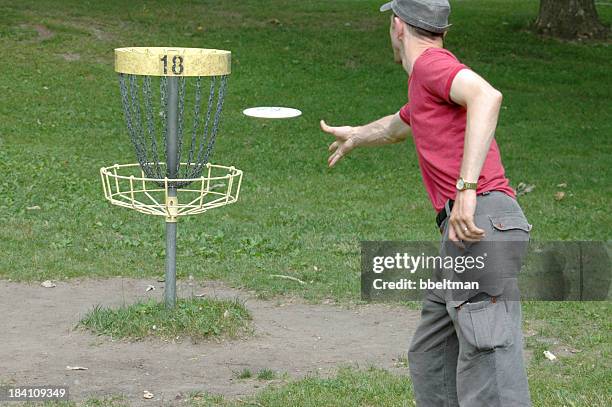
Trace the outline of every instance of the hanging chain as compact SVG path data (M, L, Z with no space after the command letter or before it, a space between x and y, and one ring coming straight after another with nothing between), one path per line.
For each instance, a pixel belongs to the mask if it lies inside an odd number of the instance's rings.
M178 117L177 150L177 163L178 167L176 172L179 177L181 177L181 162L183 134L183 122L185 99L185 82L186 82L184 77L178 77ZM184 169L182 177L186 179L186 175L187 170Z
M208 144L207 149L206 155L204 159L204 163L208 162L208 160L212 151L215 141L217 135L220 118L225 96L225 90L227 83L228 75L221 76L221 84L219 88L217 103L217 107L214 120L211 138Z
M167 92L168 86L167 77L162 76L160 80L160 108L161 124L162 142L165 150L167 143L167 136L168 132L167 125L167 120L168 98ZM166 154L164 154L163 158L165 163L166 159Z
M140 112L138 101L138 85L134 75L119 74L120 91L129 135L136 152L137 158L143 169L147 167L146 150L146 144L143 139L142 134L142 130Z
M202 167L206 163L203 159L203 154L206 143L208 137L210 120L214 97L216 89L216 85L217 77L211 77L211 81L206 115L203 134L201 138L200 143L199 149L197 157L197 167L196 172L200 174Z
M201 84L202 78L198 76L195 83L195 99L194 114L194 118L191 141L188 159L187 164L187 168L188 174L187 178L193 178L196 173L197 175L197 166L192 164L194 156L196 146L197 138L200 122L201 92Z
M153 96L151 90L151 77L146 75L143 79L143 92L146 116L147 126L151 148L151 155L149 167L154 167L154 171L151 169L147 175L151 177L157 178L161 177L160 161L157 146L157 138L155 128L155 117L153 113Z

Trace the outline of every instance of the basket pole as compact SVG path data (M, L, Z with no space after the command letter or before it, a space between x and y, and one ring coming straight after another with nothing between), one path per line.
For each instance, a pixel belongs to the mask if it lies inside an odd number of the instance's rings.
M177 194L176 187L172 186L168 186L167 191L167 204L169 212L166 218L166 265L164 294L165 298L165 303L167 308L174 308L176 301L176 245L177 229L176 218L172 208L176 201ZM166 78L168 82L167 117L167 131L166 150L167 154L166 159L167 169L168 173L167 178L172 179L177 178L178 142L178 78L170 76Z

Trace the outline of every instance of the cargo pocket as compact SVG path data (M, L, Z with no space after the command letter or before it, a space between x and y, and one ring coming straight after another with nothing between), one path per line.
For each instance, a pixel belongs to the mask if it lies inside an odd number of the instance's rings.
M488 300L471 303L463 303L457 310L457 319L460 331L465 342L464 353L467 358L477 357L480 353L492 351L498 348L505 348L513 345L512 334L505 302L499 300L493 303L489 298Z
M512 231L513 230L518 230L526 232L531 232L532 226L527 221L523 215L517 214L501 214L503 215L489 216L493 228L500 232Z

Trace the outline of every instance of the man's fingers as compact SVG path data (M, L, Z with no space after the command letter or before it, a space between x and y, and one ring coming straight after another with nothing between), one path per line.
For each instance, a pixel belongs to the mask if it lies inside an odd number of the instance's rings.
M453 226L451 225L450 224L449 231L449 240L451 240L453 244L462 249L464 249L465 248L461 241L459 239L457 235Z
M323 120L320 121L320 126L323 131L330 134L335 135L334 131L335 129L334 127L330 126Z
M475 224L472 217L471 219L467 219L464 223L467 229L466 233L465 233L468 238L475 240L480 240L484 237L485 231L482 229L478 228Z
M457 235L461 240L471 242L476 242L481 240L484 235L484 230L477 228L472 219L468 219L456 218L452 223L455 229Z
M328 161L328 165L329 167L333 167L343 156L339 149L336 152L329 157Z
M454 221L450 223L454 230L456 235L459 240L466 240L465 232L465 228L463 224L458 220L454 220Z
M336 151L337 147L338 149L339 143L336 141L331 144L330 145L328 150L331 152L332 152Z
M346 126L338 127L330 126L323 120L320 121L320 126L323 131L329 134L334 136L338 139L343 141L350 138L351 130L352 129L350 126Z

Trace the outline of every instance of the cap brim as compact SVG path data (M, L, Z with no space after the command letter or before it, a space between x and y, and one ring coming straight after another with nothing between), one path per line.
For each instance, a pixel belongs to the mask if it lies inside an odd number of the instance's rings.
M392 9L392 1L389 2L384 4L380 7L380 12L385 12Z

